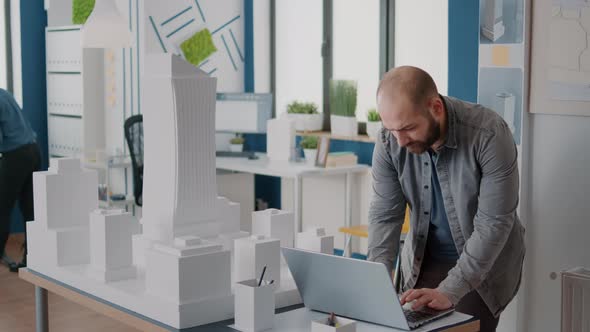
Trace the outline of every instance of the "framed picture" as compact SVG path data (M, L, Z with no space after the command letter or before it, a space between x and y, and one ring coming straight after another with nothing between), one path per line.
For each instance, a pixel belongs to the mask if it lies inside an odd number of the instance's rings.
M326 166L327 158L330 146L330 137L326 136L320 136L319 139L316 157L316 163L315 163L317 167L324 167Z
M587 42L590 38L590 26L588 19L590 15L590 2L580 1L557 0L555 1L537 1L532 8L531 63L530 111L534 113L542 113L566 115L577 115L590 116L590 50L587 46Z

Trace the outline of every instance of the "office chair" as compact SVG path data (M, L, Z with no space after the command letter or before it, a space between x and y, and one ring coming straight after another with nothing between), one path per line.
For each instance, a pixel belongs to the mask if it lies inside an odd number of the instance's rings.
M138 206L142 206L143 171L144 167L144 163L143 159L144 155L143 130L143 116L140 114L134 115L125 120L124 127L125 137L127 142L132 163L133 187L133 192L135 199L135 201Z

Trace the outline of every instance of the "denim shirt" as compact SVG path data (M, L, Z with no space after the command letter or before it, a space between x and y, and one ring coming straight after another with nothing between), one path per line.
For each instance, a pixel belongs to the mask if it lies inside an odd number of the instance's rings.
M511 131L502 118L490 109L449 97L442 97L446 108L448 129L445 142L440 151L436 167L451 234L459 255L457 262L437 289L449 297L455 306L463 296L475 289L495 316L499 315L515 295L520 285L522 266L525 253L524 230L517 214L519 198L519 182L517 152ZM432 195L430 157L427 152L416 155L399 146L396 139L389 131L382 128L374 148L372 169L373 177L373 194L369 210L369 231L368 260L384 263L390 271L398 254L400 233L404 219L406 203L410 208L410 230L400 256L404 291L413 288L420 273L421 264L425 253L429 227Z
M0 89L0 153L8 152L16 149L24 145L32 143L36 141L36 135L27 121L24 117L23 113L12 95L4 89Z

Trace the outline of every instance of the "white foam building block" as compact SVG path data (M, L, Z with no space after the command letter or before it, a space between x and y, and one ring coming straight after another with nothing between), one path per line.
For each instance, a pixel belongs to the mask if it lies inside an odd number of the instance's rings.
M285 117L277 119L272 119L267 121L267 155L270 161L290 161L291 153L295 146L295 121L294 121Z
M252 214L252 235L262 235L273 238L279 239L281 247L293 247L294 237L294 215L292 212L275 209L269 209L261 211L254 211Z
M190 303L212 298L218 298L231 295L231 262L230 252L222 249L221 245L202 240L198 237L186 236L184 237L176 238L172 245L155 244L153 248L148 250L146 265L146 291L150 294L171 301L183 303Z
M312 227L304 232L298 233L296 239L296 248L312 251L328 254L334 254L334 237L326 235L325 229L320 227Z
M233 233L240 232L240 205L241 204L229 201L226 197L218 197L217 200L219 215L218 213L219 222L222 226L221 225L220 233Z
M218 238L212 240L222 245L224 250L230 250L233 256L235 246L234 245L234 241L237 239L245 238L250 236L250 233L242 231L238 231L240 232L228 233L223 233L218 236Z
M67 158L51 159L48 171L33 173L35 221L31 223L27 223L28 263L31 268L36 266L50 268L72 265L89 263L89 213L98 207L98 179L96 171L82 169L79 159Z
M90 215L90 228L91 276L103 282L110 282L134 278L136 275L136 269L133 265L132 248L131 236L136 232L139 225L135 217L123 210L103 210L99 209L94 211Z
M26 223L27 231L27 244L28 248L27 261L28 267L38 271L73 265L88 264L90 260L89 237L89 230L88 226L82 226L58 229L44 229L42 224L35 221Z
M266 237L262 235L253 235L246 238L236 239L234 243L235 247L234 252L235 282L239 282L251 279L259 279L265 266L267 266L263 280L268 281L274 280L275 288L279 288L281 278L280 269L281 263L280 240Z
M48 171L33 173L35 221L43 225L45 229L63 228L88 225L88 216L90 212L98 208L98 177L96 171L81 169L80 159L61 158L57 159L51 159Z

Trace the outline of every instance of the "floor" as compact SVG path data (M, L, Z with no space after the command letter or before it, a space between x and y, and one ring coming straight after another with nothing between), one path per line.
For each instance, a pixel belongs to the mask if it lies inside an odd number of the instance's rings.
M18 278L18 273L11 273L5 265L0 264L0 331L23 332L31 332L35 330L35 307L34 286ZM94 312L59 296L49 293L48 297L49 305L49 330L63 332L83 331L88 332L101 332L108 331L135 332L140 331L129 327L114 320ZM14 260L20 261L22 254L20 250L23 240L23 236L19 234L10 238L6 248L8 256Z

